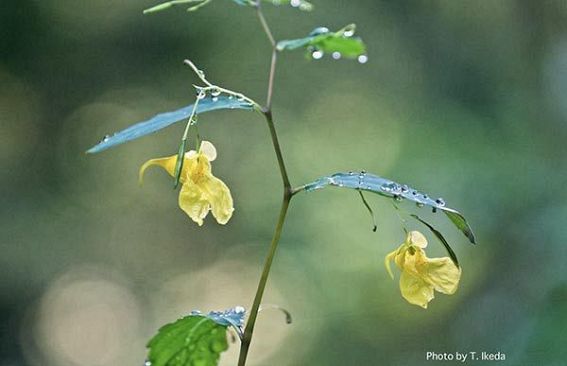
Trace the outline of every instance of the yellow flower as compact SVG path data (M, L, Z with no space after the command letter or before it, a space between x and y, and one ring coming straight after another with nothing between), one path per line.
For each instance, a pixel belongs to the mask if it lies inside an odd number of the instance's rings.
M427 240L419 231L413 231L408 233L406 240L398 249L388 254L385 259L386 268L392 279L394 278L390 266L390 262L392 259L402 272L400 279L400 287L402 295L409 303L426 308L428 304L434 297L434 290L446 294L453 294L457 289L461 274L461 269L456 266L449 257L437 258L428 258L425 253L424 249L427 245Z
M179 196L179 206L190 218L200 226L210 210L219 224L226 224L231 217L234 210L233 205L233 200L229 188L219 179L212 175L210 162L216 159L217 153L213 144L208 141L202 141L198 152L191 150L185 154L182 171L180 176L181 190ZM149 167L155 165L159 166L166 170L171 176L174 176L177 155L162 158L152 159L144 163L140 169L139 175L141 183L145 170Z

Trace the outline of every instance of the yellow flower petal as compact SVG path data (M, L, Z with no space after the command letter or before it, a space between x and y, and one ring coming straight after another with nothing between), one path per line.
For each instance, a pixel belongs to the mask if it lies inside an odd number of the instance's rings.
M185 160L185 164L184 169L186 177L189 181L195 184L200 185L205 185L212 176L211 169L211 165L206 156L200 153L193 157Z
M161 167L165 170L172 176L174 175L176 162L177 158L177 155L167 157L147 160L141 167L139 171L139 181L142 185L144 173L148 167L156 165Z
M212 210L213 215L219 224L226 224L230 219L234 210L233 205L233 200L229 188L219 179L213 176L212 176L207 184L208 192L208 197Z
M446 294L453 294L457 289L461 274L461 269L455 266L451 259L447 257L439 258L428 258L423 248L427 247L427 240L423 235L415 230L407 234L406 241L397 250L388 254L385 259L386 267L391 277L390 261L393 259L402 272L400 279L400 289L403 297L410 303L426 308L429 301L434 298L434 290Z
M385 266L391 278L394 279L394 276L392 270L391 271L390 261L394 259L398 251L399 250L395 250L386 255L385 260Z
M404 271L400 278L400 288L402 296L410 303L416 305L420 306L426 309L429 303L434 297L434 292L433 287L421 278L413 275L408 272Z
M452 294L456 292L461 274L461 269L456 267L450 258L446 257L441 258L436 258L428 259L426 263L419 269L423 274L423 278L433 286L436 291L446 294Z
M197 185L189 183L183 185L180 192L178 201L181 209L195 222L201 227L203 224L203 220L207 215L210 209L210 203L206 200L202 191Z
M178 200L180 208L194 221L199 225L203 225L203 220L211 210L218 223L222 224L226 224L230 219L234 210L233 203L229 188L219 179L212 175L211 166L210 161L215 160L217 155L216 149L213 144L207 141L202 141L198 152L192 150L185 153L182 172L180 178L182 185ZM141 181L145 172L148 167L155 165L159 166L166 170L172 177L175 173L175 168L177 159L177 155L163 158L152 159L143 164L139 171L140 181Z

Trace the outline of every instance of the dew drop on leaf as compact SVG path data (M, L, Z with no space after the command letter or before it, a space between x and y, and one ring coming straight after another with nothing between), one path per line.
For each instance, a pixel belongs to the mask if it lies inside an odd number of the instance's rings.
M340 52L333 52L332 54L332 58L336 60L340 59L342 56Z
M324 54L323 52L319 50L315 50L312 54L313 55L311 55L313 59L318 60L322 58Z
M358 58L358 62L362 64L365 64L368 60L368 56L364 55L360 55Z

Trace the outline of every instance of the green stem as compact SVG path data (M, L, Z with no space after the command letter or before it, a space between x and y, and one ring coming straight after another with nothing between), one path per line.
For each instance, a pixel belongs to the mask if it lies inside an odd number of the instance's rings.
M253 303L241 343L238 366L245 366L253 335L255 325L272 264L279 242L290 202L295 192L292 190L280 146L273 119L273 115L271 110L274 81L277 57L276 42L264 17L261 9L260 0L256 4L257 14L261 24L272 46L272 57L269 78L266 107L262 110L268 125L282 180L283 186L283 197L280 212L268 253L266 257L261 277L258 285Z
M271 267L281 235L287 212L291 198L291 194L284 194L277 223L268 254L265 260L263 271L259 282L253 304L246 326L241 344L239 357L238 366L245 366L248 354L258 313L268 278Z

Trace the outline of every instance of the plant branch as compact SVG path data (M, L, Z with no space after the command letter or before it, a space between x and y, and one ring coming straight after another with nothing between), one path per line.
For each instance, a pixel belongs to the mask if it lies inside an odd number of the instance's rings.
M271 112L272 102L273 91L274 85L275 73L277 61L277 49L274 47L272 51L272 57L271 59L270 70L268 88L266 102L266 110Z
M276 46L276 42L275 39L263 14L261 7L261 0L257 0L256 4L257 14L261 24L273 48L277 47Z
M277 159L283 185L283 198L278 219L268 253L266 257L261 277L258 285L253 303L245 329L241 344L238 366L245 366L254 330L255 325L272 264L278 246L289 205L294 193L292 190L282 153L274 123L272 111L272 99L277 58L276 42L263 14L261 8L260 0L257 0L256 5L257 14L261 24L272 46L272 56L269 77L266 105L262 110L269 128L273 146Z
M284 194L279 216L271 243L269 251L267 255L260 280L257 289L253 305L246 326L241 344L239 357L238 366L245 366L248 353L252 338L256 320L268 278L271 267L276 251L282 231L291 198L291 194Z
M193 85L198 89L199 93L202 91L208 92L206 91L216 90L236 97L249 103L253 106L255 110L259 112L263 112L264 108L261 107L259 103L241 93L230 90L219 86L212 83L207 80L205 75L203 71L196 67L196 66L191 60L185 59L184 63L189 66L206 86L204 87Z
M270 132L274 149L276 154L277 159L284 188L284 193L292 196L291 184L290 183L287 172L280 146L276 130L274 124L271 110L264 113Z

